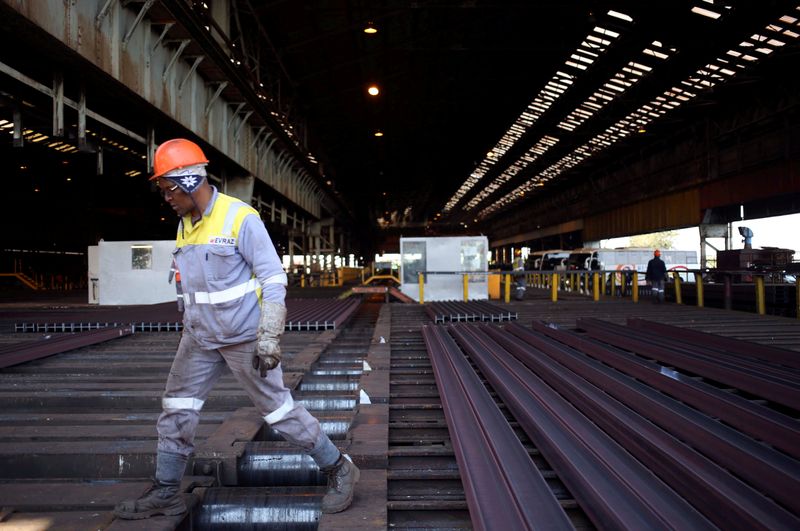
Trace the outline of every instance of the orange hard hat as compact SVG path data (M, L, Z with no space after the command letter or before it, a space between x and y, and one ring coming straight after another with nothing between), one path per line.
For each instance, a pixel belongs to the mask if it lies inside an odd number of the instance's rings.
M149 180L154 180L173 170L189 166L200 164L206 164L209 162L205 156L201 148L195 143L186 139L179 138L166 141L159 146L155 153L154 162L154 173Z
M654 252L654 256L659 257L661 254L660 250L656 249Z

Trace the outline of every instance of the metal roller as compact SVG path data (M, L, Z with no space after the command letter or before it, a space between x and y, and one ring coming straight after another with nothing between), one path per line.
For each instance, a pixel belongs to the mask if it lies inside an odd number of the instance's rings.
M338 376L327 377L307 377L303 379L299 386L299 391L306 392L351 392L357 390L358 386L358 378Z
M356 398L333 398L322 396L308 396L298 392L295 401L303 405L308 411L352 411L356 405Z
M341 440L345 439L351 423L351 417L326 419L318 417L321 428L328 437L333 440ZM267 427L259 439L265 441L285 441L284 437L278 433L275 429Z
M327 485L327 477L319 469L313 459L303 452L276 448L272 444L264 442L250 442L245 445L244 451L238 462L237 467L238 485L243 486L260 486L264 487L281 486L298 486L302 485L317 486Z
M311 375L316 376L359 376L363 373L363 369L359 365L358 368L352 368L348 369L344 368L336 369L318 369L311 372Z
M191 512L192 528L199 530L224 530L241 531L246 530L293 531L316 530L319 523L321 500L325 490L321 488L237 488L211 488L204 491L202 505Z

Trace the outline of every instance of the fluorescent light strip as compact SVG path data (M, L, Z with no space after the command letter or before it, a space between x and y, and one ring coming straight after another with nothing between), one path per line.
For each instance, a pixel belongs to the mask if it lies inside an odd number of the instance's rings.
M458 203L486 174L493 166L527 131L575 81L577 74L567 73L559 70L551 79L528 106L491 151L494 156L485 158L464 182L445 205L443 209L447 213L454 208ZM580 63L585 62L590 64L594 61L587 56L599 57L600 53L606 53L613 40L619 37L619 33L596 26L592 31L581 43L575 53L570 54L577 61L566 61L566 65L582 71L588 68Z
M477 219L482 220L504 207L524 197L525 193L541 186L595 154L600 152L664 115L669 111L696 97L698 93L688 91L678 86L674 86L620 120L592 139L524 183L477 214ZM681 81L680 85L696 87L701 76L705 75L717 65L711 63L700 68L686 80ZM733 70L719 67L718 71L723 73L729 78L736 74ZM745 58L744 54L729 49L726 55ZM716 84L703 80L698 88L702 90ZM717 63L729 66L730 61L722 57L714 59ZM737 62L735 66L743 69L750 65ZM723 82L728 79L717 75Z

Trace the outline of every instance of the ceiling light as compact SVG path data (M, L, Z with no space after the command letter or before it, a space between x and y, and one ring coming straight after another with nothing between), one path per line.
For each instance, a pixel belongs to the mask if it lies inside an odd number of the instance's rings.
M690 10L694 13L713 19L717 19L721 16L719 13L706 9L699 7L694 7Z
M376 137L383 137L384 135L385 134L381 131L379 130L374 133L375 138Z
M372 96L377 96L380 92L380 88L376 85L370 85L367 90L368 94Z
M378 31L371 21L370 21L364 29L364 33L372 35L372 34L376 34Z

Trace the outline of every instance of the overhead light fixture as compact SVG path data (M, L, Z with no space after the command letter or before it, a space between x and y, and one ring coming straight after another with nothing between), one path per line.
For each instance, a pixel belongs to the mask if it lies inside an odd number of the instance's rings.
M381 130L377 130L374 134L375 137L383 137L384 135L384 134Z
M372 96L376 96L380 94L380 90L378 86L373 84L369 86L367 90L368 94Z
M378 31L376 27L374 26L372 21L369 21L364 29L364 33L372 35L372 34L376 34Z

